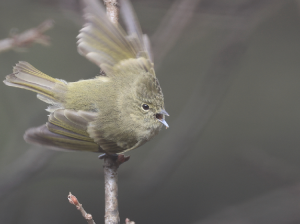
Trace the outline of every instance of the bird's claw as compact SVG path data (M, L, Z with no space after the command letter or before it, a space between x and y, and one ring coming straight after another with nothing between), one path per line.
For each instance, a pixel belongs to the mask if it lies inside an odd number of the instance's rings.
M100 159L110 158L119 165L120 165L125 162L129 160L130 158L130 156L126 156L122 154L109 154L105 153L98 156L99 160Z

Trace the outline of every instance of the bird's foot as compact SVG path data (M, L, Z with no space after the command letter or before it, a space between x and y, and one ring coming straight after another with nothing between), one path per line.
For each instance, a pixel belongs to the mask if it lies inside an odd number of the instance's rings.
M130 159L130 156L126 156L122 154L111 154L105 153L103 154L98 156L99 159L102 159L109 158L115 162L119 165L123 164L124 163Z

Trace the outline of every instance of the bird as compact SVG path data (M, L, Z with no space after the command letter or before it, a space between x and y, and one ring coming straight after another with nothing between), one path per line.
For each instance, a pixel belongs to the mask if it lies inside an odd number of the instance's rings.
M147 35L142 33L139 23L132 6L128 0L120 0L121 5L120 12L125 24L126 32L119 23L113 24L106 15L105 8L95 0L85 0L85 8L84 13L85 23L78 36L77 48L79 53L100 67L100 73L95 78L73 82L68 82L64 80L50 77L37 69L27 62L21 61L14 66L12 74L6 76L4 83L8 86L26 89L37 93L37 98L49 104L47 110L49 114L47 123L41 126L28 129L24 135L25 142L45 146L51 149L63 151L77 151L100 152L110 155L121 154L141 146L158 134L163 126L169 127L164 117L170 115L165 111L164 98L161 87L155 73L150 41Z

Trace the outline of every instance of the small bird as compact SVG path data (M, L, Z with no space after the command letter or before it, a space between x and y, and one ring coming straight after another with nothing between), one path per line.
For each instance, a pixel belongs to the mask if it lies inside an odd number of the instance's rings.
M121 0L120 11L127 29L127 34L119 24L113 24L107 17L104 7L95 0L85 0L85 15L86 23L78 35L78 52L100 67L100 75L92 79L69 82L51 77L38 70L27 62L19 62L13 69L13 73L6 76L5 85L26 89L36 92L39 99L49 104L47 110L50 114L47 123L39 127L31 128L24 133L25 142L46 146L58 150L65 150L99 152L103 152L107 154L119 154L136 148L144 144L158 133L163 125L168 126L165 120L167 113L164 106L164 97L158 80L155 74L151 51L150 42L147 35L143 34L132 7L128 0Z

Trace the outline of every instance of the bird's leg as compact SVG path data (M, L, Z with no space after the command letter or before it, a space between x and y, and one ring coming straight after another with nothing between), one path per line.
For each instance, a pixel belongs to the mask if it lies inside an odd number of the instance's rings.
M105 153L98 156L99 160L100 159L110 158L115 162L119 165L118 166L127 161L130 159L130 156L126 156L122 154L111 154Z
M118 158L118 154L111 154L105 153L98 156L99 159L103 159L107 157L109 157L114 161L116 161Z

